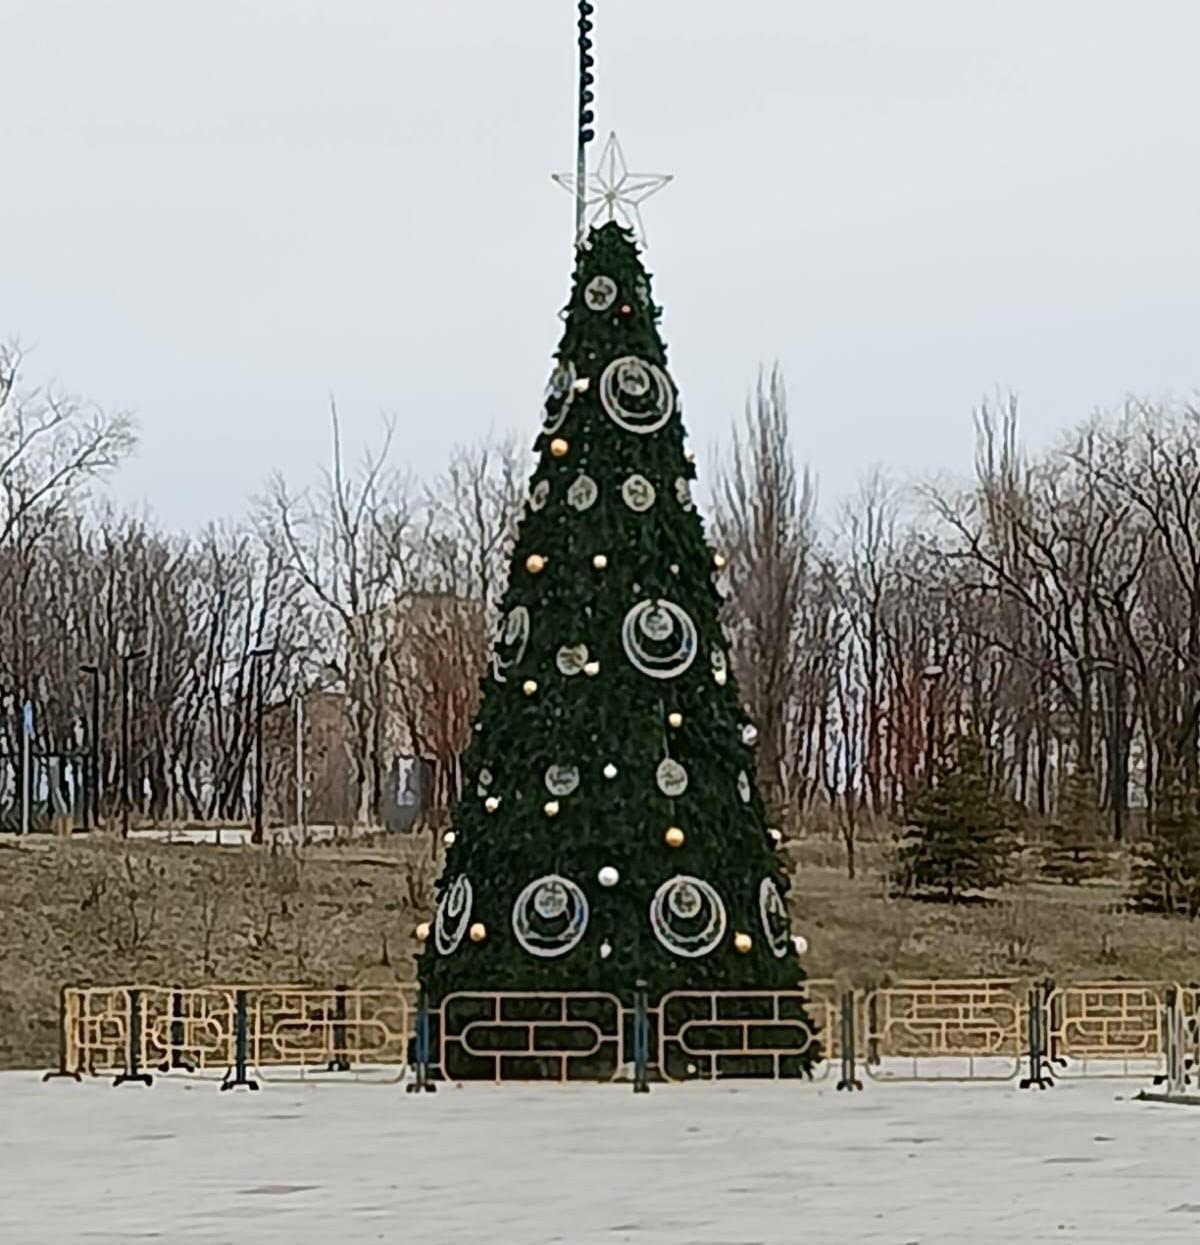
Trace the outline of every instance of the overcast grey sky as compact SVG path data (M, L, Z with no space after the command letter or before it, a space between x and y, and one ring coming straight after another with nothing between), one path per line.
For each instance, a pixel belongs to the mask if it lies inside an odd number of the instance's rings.
M239 511L273 468L306 479L327 453L327 396L336 394L352 447L377 436L382 411L398 418L397 460L434 471L454 444L514 428L532 439L570 271L571 200L548 177L572 164L574 55L573 0L0 0L0 332L33 346L32 372L139 416L143 445L117 491L180 526ZM1200 160L1197 153L1200 3L1181 0L598 0L598 131L617 130L632 168L677 175L645 210L665 338L694 443L703 452L737 415L760 361L780 360L788 382L800 451L819 472L824 499L845 492L874 460L903 473L970 466L972 407L998 387L1019 392L1031 442L1129 394L1191 396L1200 382Z

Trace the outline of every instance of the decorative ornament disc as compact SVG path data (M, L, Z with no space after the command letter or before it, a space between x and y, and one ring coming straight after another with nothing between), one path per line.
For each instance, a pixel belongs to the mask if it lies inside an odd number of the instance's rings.
M605 369L600 379L600 402L606 414L623 430L641 435L655 432L666 424L674 412L674 397L670 382L663 370L634 356L625 356L612 361Z
M458 947L467 929L471 913L473 893L469 878L464 874L459 875L439 903L434 925L435 944L439 955L449 955Z
M524 888L514 904L512 918L513 931L520 945L531 954L541 958L554 958L568 953L582 938L588 922L588 904L583 891L573 882L559 875L553 874L534 880Z
M543 480L538 482L530 492L529 501L530 508L535 512L543 509L548 499L550 487L549 481Z
M690 481L683 477L677 477L675 481L675 494L678 502L683 510L689 512L695 508L691 493Z
M551 435L559 431L566 419L575 396L576 369L572 361L559 364L551 375L545 390L543 418L542 422L544 431Z
M512 608L500 621L491 656L493 675L497 682L504 683L507 678L507 671L522 660L529 640L530 621L529 610L524 606L519 605Z
M493 781L493 775L487 767L480 769L477 781L477 793L480 798L485 796Z
M643 475L635 474L626 479L622 485L622 497L626 505L636 513L642 513L648 510L653 506L656 499L656 492L653 485Z
M676 798L684 794L688 785L688 776L685 767L679 762L672 758L666 758L659 763L656 773L656 781L661 792L670 798Z
M589 309L596 312L603 312L613 305L617 297L618 289L616 282L610 277L606 275L598 275L590 280L584 290L584 301Z
M759 890L759 906L761 921L768 944L773 954L778 958L782 958L788 954L790 946L788 915L786 904L775 880L768 877L761 882Z
M580 780L580 773L576 766L555 764L550 766L545 773L545 786L552 795L564 797L570 795L578 788Z
M748 774L744 770L739 772L737 780L737 788L739 796L743 803L749 803L751 799L751 786Z
M591 508L598 496L598 487L595 481L589 476L581 473L570 485L567 492L568 503L579 512L583 512Z
M718 893L711 885L696 877L678 875L659 886L650 906L650 920L653 931L661 944L674 954L686 958L697 958L710 952L722 941L726 927L726 914L724 905Z
M564 646L559 649L556 658L556 665L561 674L569 677L579 674L584 668L588 661L588 650L586 645L581 643L573 646Z
M628 611L623 623L622 639L625 652L632 665L641 672L653 678L666 679L677 677L685 672L693 662L697 651L697 631L694 623L683 608L669 601L658 599L642 601Z

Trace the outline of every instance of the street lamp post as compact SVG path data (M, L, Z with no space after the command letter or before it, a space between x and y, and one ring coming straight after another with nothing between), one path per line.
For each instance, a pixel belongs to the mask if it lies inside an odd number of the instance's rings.
M84 829L97 829L99 825L99 798L100 746L99 723L99 668L97 664L85 663L79 669L91 678L91 711L88 735L89 754L84 793Z
M121 655L121 760L122 782L122 838L128 838L130 827L130 807L131 803L130 780L130 706L129 669L131 662L144 658L146 654L146 650L137 650Z
M926 685L926 750L925 765L927 782L932 786L934 773L936 724L935 703L935 688L944 673L944 666L934 662L927 665L922 671L921 676Z
M262 844L264 840L264 789L263 754L264 702L262 666L262 658L274 655L273 646L251 650L250 656L254 663L256 712L255 729L255 778L254 801L254 822L252 834L252 844Z

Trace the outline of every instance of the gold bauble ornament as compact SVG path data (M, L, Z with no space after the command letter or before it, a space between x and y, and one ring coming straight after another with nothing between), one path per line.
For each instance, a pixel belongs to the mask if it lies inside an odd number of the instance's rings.
M447 831L443 836L444 843L448 846L452 846L456 840L456 834L452 831Z
M489 796L484 802L485 811L490 814L496 812L500 805L500 799L495 796Z
M667 845L672 848L678 848L682 846L685 840L685 835L682 829L673 826L668 828L664 835L664 839Z
M538 688L537 682L532 679L527 679L522 685L523 693L528 696L532 696L537 692Z
M677 729L682 726L683 720L683 715L677 711L673 711L668 716L668 724L673 728Z
M556 817L560 810L560 803L556 800L549 800L544 805L544 812L547 817Z
M539 573L545 568L546 560L542 555L534 553L528 556L525 563L526 570L533 575Z
M481 942L486 938L487 934L486 926L482 922L478 922L471 925L469 931L469 937L471 941L477 943Z
M429 922L424 921L419 923L416 927L415 933L418 940L422 942L427 940L431 931L431 926Z
M606 568L608 563L607 555L600 553L593 556L592 563L595 569L602 570Z
M740 932L735 935L734 942L735 949L741 953L749 952L752 946L752 937L744 932Z
M550 451L552 455L557 458L563 458L569 451L569 445L568 441L562 438L554 438L550 443Z

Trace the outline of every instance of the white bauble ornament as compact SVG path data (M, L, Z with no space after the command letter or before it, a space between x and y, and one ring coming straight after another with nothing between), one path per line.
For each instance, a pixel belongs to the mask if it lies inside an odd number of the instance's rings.
M602 771L605 778L610 780L615 778L618 772L617 768L612 762L605 764L603 771Z
M795 953L799 956L805 955L809 948L808 940L802 935L796 934L792 936L792 942Z
M500 805L500 798L495 796L489 796L484 802L485 811L490 814L496 812Z
M595 569L600 570L606 569L608 562L607 556L601 553L593 556L592 563Z
M743 743L749 746L753 745L758 739L758 729L752 724L747 724L742 728L741 736Z
M608 959L612 952L612 947L606 939L601 945L600 950L600 955L602 959Z
M556 800L549 800L544 805L544 812L547 817L553 817L557 816L560 810L560 803Z
M584 674L589 677L596 677L600 672L600 662L592 660L586 663L583 668Z
M619 880L619 872L614 866L604 866L598 871L597 878L601 885L605 887L611 887L616 885Z
M443 836L443 840L446 845L449 846L453 845L456 840L456 834L452 831L447 831Z

